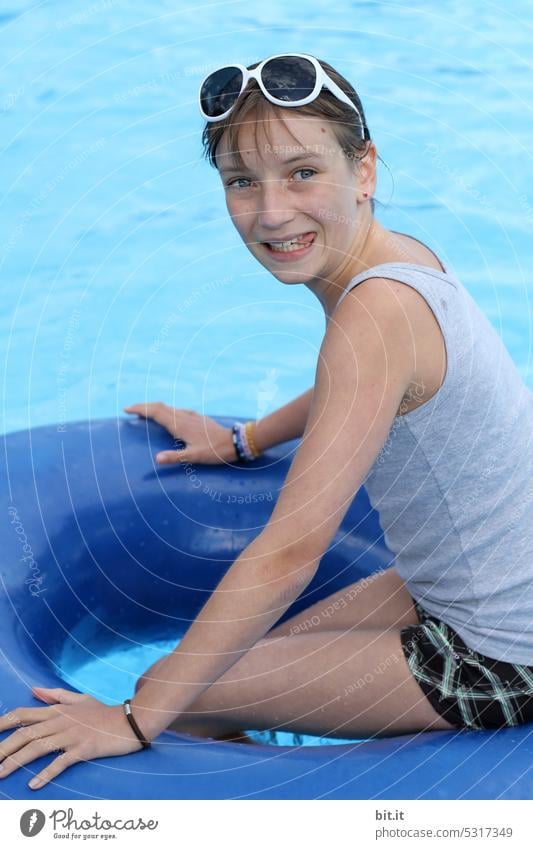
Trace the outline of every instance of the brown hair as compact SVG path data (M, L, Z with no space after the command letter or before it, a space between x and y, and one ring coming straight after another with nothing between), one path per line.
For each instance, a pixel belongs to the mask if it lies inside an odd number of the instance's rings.
M345 156L356 161L364 157L368 150L370 137L363 108L357 93L348 81L326 62L319 60L321 66L357 107L363 122L362 126L356 112L350 107L340 101L324 87L317 98L309 104L294 108L296 113L304 116L325 118L333 124L332 130ZM255 80L250 80L229 116L224 120L206 123L202 136L205 157L213 167L217 167L217 149L222 137L226 132L231 158L240 167L244 165L238 149L238 134L242 125L249 122L249 115L254 111L254 131L257 138L257 125L262 124L268 139L267 126L273 115L284 123L284 116L288 108L270 103L263 95ZM375 202L373 197L370 202L372 214L374 214ZM257 68L259 62L248 66L248 71Z

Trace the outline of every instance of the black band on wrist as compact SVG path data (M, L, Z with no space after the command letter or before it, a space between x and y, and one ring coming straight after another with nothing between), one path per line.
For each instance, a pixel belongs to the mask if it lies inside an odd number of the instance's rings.
M131 709L131 699L126 699L123 704L125 714L132 729L144 748L148 748L151 747L151 743L145 738L135 720L132 714Z

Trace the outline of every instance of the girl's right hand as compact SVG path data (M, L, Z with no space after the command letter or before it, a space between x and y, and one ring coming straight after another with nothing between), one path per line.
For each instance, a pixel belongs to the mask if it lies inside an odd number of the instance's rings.
M135 413L141 417L151 419L166 428L174 439L183 441L187 445L182 449L161 451L156 456L156 461L161 464L173 464L184 462L207 464L217 464L237 462L231 428L221 426L213 419L191 410L172 408L161 401L151 403L137 403L124 408L126 413Z

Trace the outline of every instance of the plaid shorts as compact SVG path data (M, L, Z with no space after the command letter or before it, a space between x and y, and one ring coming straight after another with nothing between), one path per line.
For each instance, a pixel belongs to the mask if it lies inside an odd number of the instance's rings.
M458 634L449 626L425 611L417 601L413 601L421 624L403 627L400 632L402 648L410 669L425 695L436 711L457 728L479 729L508 727L533 722L533 667L494 660L468 648Z

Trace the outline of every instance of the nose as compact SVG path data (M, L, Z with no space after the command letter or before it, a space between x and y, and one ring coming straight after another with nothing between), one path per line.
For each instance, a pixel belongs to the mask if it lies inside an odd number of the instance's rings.
M266 180L261 183L262 190L258 199L258 205L257 222L260 233L274 235L283 231L289 223L293 221L295 216L291 201L286 191L282 180Z

